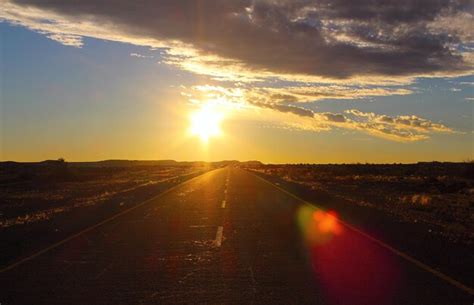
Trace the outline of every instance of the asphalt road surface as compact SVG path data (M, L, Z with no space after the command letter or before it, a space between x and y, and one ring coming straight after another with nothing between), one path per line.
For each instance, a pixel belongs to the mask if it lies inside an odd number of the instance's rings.
M398 253L339 222L335 213L319 210L302 202L256 176L241 169L228 167L210 172L190 180L161 195L138 206L132 210L108 220L0 272L0 301L1 305L18 304L377 304L472 304L474 298L467 287L460 287L454 280L407 259L404 253Z

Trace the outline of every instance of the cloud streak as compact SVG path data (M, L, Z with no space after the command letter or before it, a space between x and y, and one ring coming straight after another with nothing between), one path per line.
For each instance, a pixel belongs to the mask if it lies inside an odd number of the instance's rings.
M277 116L275 121L278 126L287 126L295 129L315 131L317 132L335 129L343 129L355 131L360 131L375 136L394 141L405 142L410 142L428 139L431 134L440 133L448 134L456 132L454 130L442 124L436 123L424 118L413 115L390 116L382 114L377 114L370 112L363 112L356 109L347 110L343 113L318 112L299 106L284 104L266 99L254 98L262 93L253 93L251 89L233 88L225 88L217 86L196 86L192 88L192 93L185 93L185 95L191 98L194 102L200 102L217 101L223 103L235 104L252 109L260 109L273 111L275 113L279 113L285 117Z

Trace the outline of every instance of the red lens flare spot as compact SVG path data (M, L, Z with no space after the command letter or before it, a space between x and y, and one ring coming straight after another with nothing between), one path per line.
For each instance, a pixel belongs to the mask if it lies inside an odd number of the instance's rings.
M336 235L341 233L342 229L341 230L341 225L339 222L338 217L336 212L332 211L325 212L321 210L318 210L313 213L313 220L318 223L317 224L318 229L321 233L325 234L329 233L336 234Z
M374 304L389 304L397 289L400 276L400 271L396 261L379 247L363 236L354 231L344 227L335 211L325 211L305 204L297 211L298 222L309 252L313 269L330 304L351 304L355 305Z

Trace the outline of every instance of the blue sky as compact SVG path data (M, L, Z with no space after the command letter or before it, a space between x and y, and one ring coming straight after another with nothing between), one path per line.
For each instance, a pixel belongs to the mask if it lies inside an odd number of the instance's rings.
M38 25L32 25L32 17L16 21L5 15L1 24L1 134L2 146L0 160L34 161L61 157L78 161L116 158L133 159L173 159L184 160L259 159L265 162L408 162L436 160L460 161L474 158L473 129L474 75L464 72L445 72L449 67L436 72L441 76L403 71L402 75L374 75L376 80L367 81L372 75L357 78L358 69L350 79L334 79L330 71L311 79L301 78L299 72L268 72L270 68L241 70L243 59L207 58L210 54L191 53L181 45L156 46L151 43L136 42L136 38L128 33L117 32L127 38L109 39L111 32L95 38L75 34L72 44L62 38L53 40L49 29L38 30ZM224 135L204 144L188 134L189 116L203 105L212 103L226 116L220 126ZM69 32L60 29L68 38ZM63 26L65 21L56 21Z

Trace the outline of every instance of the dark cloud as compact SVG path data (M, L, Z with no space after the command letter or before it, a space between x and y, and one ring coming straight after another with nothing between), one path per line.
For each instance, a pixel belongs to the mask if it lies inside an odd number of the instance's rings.
M442 12L469 9L469 5L470 1L429 0L379 0L375 1L371 0L360 0L356 1L346 0L323 0L318 2L317 7L321 8L328 17L335 19L347 19L374 22L379 22L388 24L407 23L417 23L421 21L432 20Z
M300 107L293 106L289 105L285 105L270 103L264 103L256 101L249 101L249 103L260 108L265 108L275 110L281 112L288 113L292 113L299 116L306 117L313 117L314 115L313 111Z
M85 20L108 25L121 32L134 37L156 39L166 41L175 40L191 45L204 55L215 55L240 61L250 69L276 73L312 75L333 78L346 78L354 76L403 76L439 73L455 73L472 68L452 46L463 41L454 33L428 31L428 25L439 17L455 15L460 12L472 13L472 0L398 0L330 0L309 1L303 0L273 1L227 0L146 0L136 1L122 0L110 1L88 0L75 1L53 0L13 0L16 4L50 10L78 21Z
M321 113L327 120L331 122L342 123L346 122L346 118L343 114L325 113Z

